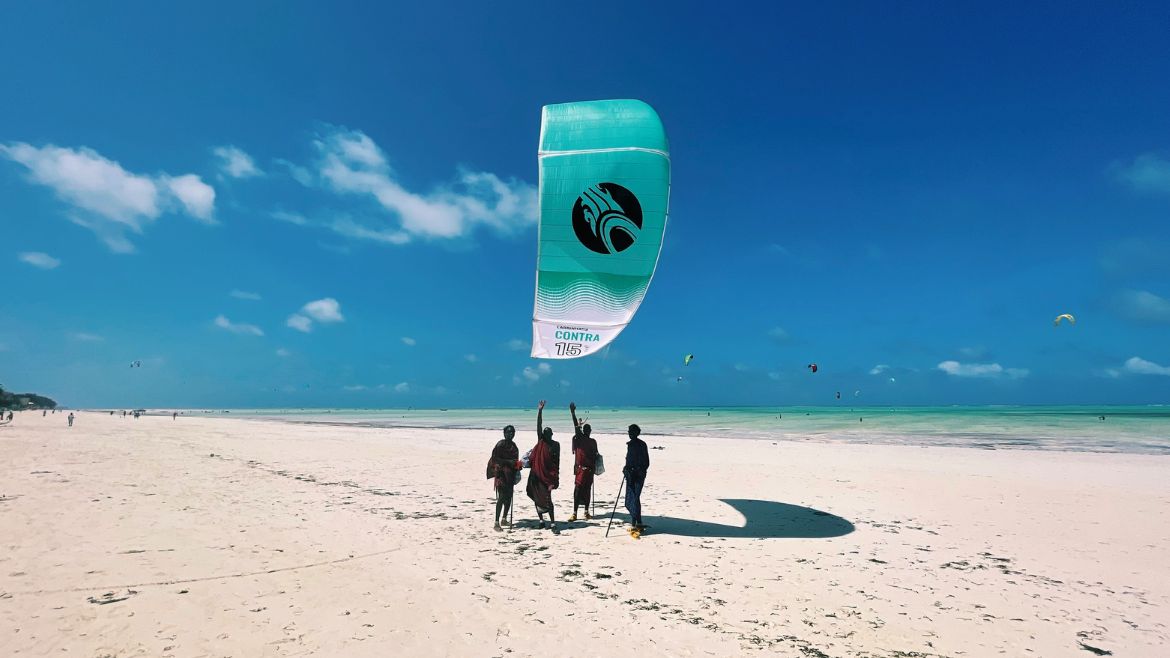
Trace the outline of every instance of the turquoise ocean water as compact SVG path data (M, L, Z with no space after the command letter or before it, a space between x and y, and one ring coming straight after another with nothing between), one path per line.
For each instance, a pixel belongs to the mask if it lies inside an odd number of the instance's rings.
M665 443L670 436L729 437L769 440L820 441L975 447L985 449L1025 449L1170 454L1170 406L1050 406L924 407L890 408L841 405L830 407L665 408L580 408L579 415L591 423L596 433L624 435L627 424L638 423L647 439L654 437ZM535 430L535 409L494 409L271 409L232 410L230 415L303 423L346 424L373 427L496 429L513 423L520 434ZM545 423L562 435L569 431L571 424L567 408L546 408Z

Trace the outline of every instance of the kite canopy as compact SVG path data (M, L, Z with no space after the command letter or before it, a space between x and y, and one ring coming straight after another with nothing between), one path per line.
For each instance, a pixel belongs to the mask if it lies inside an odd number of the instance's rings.
M1076 321L1075 317L1071 314L1066 314L1057 315L1054 321L1054 326L1059 326L1062 320L1067 319L1071 325L1075 325Z
M668 144L661 121L651 106L636 100L607 100L544 106L539 149L539 224L537 274L531 357L561 359L589 356L612 342L631 321L647 291L659 257L668 211L670 168Z
M812 373L816 373L819 369L817 364L816 363L812 363L807 366L807 367Z
M694 359L694 355L693 354L689 354L684 357L684 366L689 365L690 362Z

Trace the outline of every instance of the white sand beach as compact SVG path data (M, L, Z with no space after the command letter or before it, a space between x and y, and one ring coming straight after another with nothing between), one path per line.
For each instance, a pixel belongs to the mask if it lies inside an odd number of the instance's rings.
M125 418L82 412L71 430L63 414L23 413L0 434L0 656L605 656L630 654L672 656L780 655L785 656L1160 656L1170 643L1170 457L1158 456L647 436L652 463L643 499L649 534L634 541L619 527L606 538L604 519L566 525L560 537L530 527L535 512L518 488L515 531L492 531L492 489L482 472L498 432L463 430L393 430L205 417ZM598 497L607 515L618 487L625 437L598 436L610 472L598 479ZM534 418L515 418L521 452L535 442ZM560 519L568 515L572 481L565 475L556 496ZM561 431L563 473L571 471L568 435Z

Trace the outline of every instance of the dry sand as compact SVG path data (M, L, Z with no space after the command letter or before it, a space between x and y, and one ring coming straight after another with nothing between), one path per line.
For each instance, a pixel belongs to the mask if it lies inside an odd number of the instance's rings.
M482 475L496 432L374 429L201 417L125 419L84 412L70 431L63 415L23 414L0 433L0 656L608 656L612 655L957 656L1165 656L1170 617L1170 457L650 437L652 463L643 499L651 533L636 542L619 528L606 539L603 521L573 523L559 536L525 526L500 534L491 530L492 490ZM612 502L619 480L624 438L604 435L598 440L612 470L598 480L598 498ZM518 488L516 521L530 522L535 513ZM568 477L556 495L561 519L572 496ZM523 451L535 441L533 428L517 437ZM569 472L568 437L562 434L562 469Z

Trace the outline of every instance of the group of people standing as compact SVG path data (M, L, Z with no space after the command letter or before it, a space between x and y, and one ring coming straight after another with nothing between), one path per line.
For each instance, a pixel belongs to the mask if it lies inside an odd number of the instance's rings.
M496 443L488 464L487 476L495 480L496 500L494 530L500 531L511 523L514 488L521 480L521 471L526 466L530 469L525 492L535 504L540 529L549 527L554 534L560 533L556 524L552 491L559 488L560 444L553 439L554 431L543 424L543 411L547 402L541 400L538 405L537 422L537 443L521 461L518 448L514 441L515 429L511 424L503 428L503 439ZM579 508L584 508L584 519L591 520L590 506L593 499L594 478L604 464L589 424L579 422L574 402L569 407L574 429L572 448L574 459L574 473L573 512L566 522L576 522ZM625 505L630 514L630 534L637 539L643 531L640 496L649 466L648 446L639 437L641 430L635 423L628 427L627 455L624 470L626 497Z

